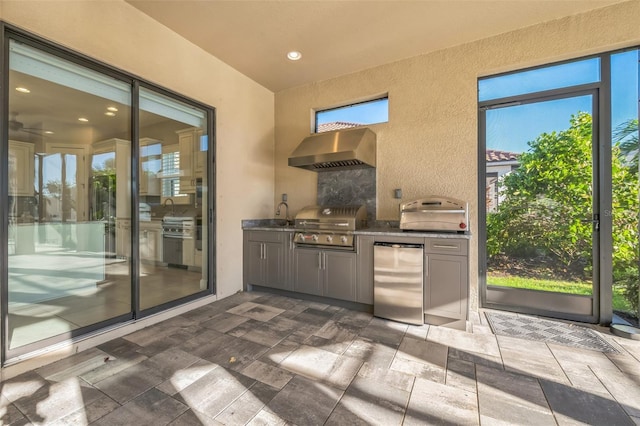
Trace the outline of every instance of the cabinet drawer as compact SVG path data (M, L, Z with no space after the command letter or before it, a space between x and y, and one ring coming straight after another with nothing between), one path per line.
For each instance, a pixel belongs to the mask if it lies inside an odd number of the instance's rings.
M425 252L428 253L442 254L461 255L467 255L467 240L461 239L437 238L425 238Z
M284 233L280 232L258 231L249 231L248 236L249 241L266 242L281 242L283 237Z

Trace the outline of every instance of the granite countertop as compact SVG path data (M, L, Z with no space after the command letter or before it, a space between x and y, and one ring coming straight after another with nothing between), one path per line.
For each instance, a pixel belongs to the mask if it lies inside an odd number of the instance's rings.
M446 232L414 231L406 231L399 229L397 221L378 221L372 226L354 231L354 235L393 236L415 237L424 238L456 238L471 239L471 232L462 233ZM293 232L296 230L292 223L286 223L284 219L254 219L250 220L242 220L242 230L268 231L287 232Z

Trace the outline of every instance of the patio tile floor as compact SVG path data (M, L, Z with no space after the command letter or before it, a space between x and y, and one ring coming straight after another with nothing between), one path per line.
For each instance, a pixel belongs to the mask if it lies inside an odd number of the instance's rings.
M472 333L434 326L414 326L397 323L339 307L258 292L238 294L2 382L0 392L0 424L201 425L337 425L376 424L385 425L458 424L599 424L640 425L640 342L613 337L606 329L594 327L619 353L607 353L492 335L482 313L472 315Z

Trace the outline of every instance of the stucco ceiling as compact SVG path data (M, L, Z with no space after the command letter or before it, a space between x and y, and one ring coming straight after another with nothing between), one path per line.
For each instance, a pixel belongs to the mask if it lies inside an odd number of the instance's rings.
M390 0L342 0L338 1L274 0L125 0L133 6L272 91L276 92L292 87L326 79L471 41L621 2L626 0L419 0L410 1ZM301 61L293 62L285 58L289 50L298 50L303 54Z

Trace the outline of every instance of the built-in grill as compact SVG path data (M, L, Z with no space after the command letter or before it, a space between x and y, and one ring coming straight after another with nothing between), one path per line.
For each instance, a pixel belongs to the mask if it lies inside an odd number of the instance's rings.
M299 211L295 218L294 226L296 231L294 241L297 246L323 246L340 249L355 250L355 240L354 231L366 226L366 206L307 206Z
M194 238L194 218L190 217L165 216L162 221L163 239L163 261L170 265L185 265L183 253L184 249L184 240Z
M420 199L403 203L400 206L400 220L399 227L403 230L432 231L443 231L464 233L469 231L469 224L468 203L458 199L441 196L429 196Z

